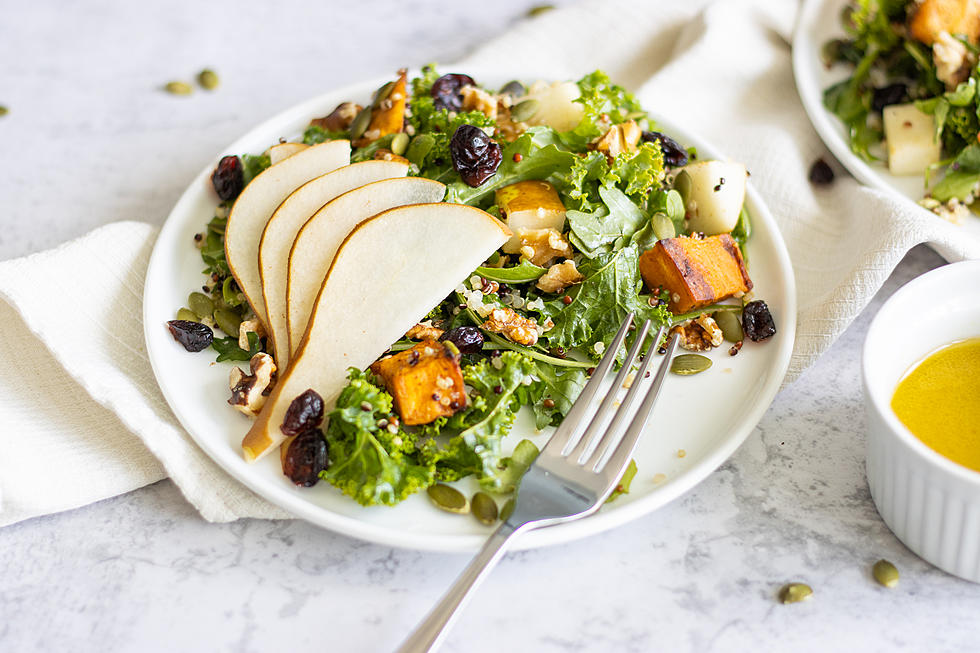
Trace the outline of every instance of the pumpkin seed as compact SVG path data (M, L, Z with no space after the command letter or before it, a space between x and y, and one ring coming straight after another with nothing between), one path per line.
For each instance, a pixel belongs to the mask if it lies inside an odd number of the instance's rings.
M350 131L350 136L352 140L357 140L365 133L370 124L372 112L370 107L363 109L355 118L351 124Z
M197 322L201 321L194 312L187 308L182 308L177 311L176 319Z
M526 92L525 86L517 80L513 80L504 85L499 92L501 94L506 94L510 95L514 98L518 98L524 96Z
M4 116L8 114L9 112L9 108L3 105L0 105L0 116Z
M496 522L498 515L498 508L496 503L492 497L488 494L483 492L476 492L471 499L471 511L478 521L486 525L491 525Z
M896 567L889 561L882 559L876 562L873 566L872 571L873 576L877 582L886 587L893 588L897 586L899 581L899 573Z
M661 212L656 212L652 219L652 226L654 233L658 240L666 239L675 237L676 233L674 224L667 215Z
M166 84L164 88L167 92L176 95L190 95L193 91L193 87L185 82L179 81L171 81Z
M193 312L200 318L212 317L215 309L213 301L208 297L202 293L198 292L192 292L188 298L188 305Z
M523 122L533 117L538 110L540 105L539 101L535 99L527 99L511 107L511 119L516 122Z
M409 135L403 132L400 132L394 136L391 142L390 147L392 153L400 156L404 154L408 147L409 141Z
M530 8L527 12L527 17L535 17L545 13L554 9L554 5L541 5Z
M238 338L241 320L237 314L231 311L224 309L218 309L214 311L214 320L218 327L229 336Z
M671 364L671 372L680 375L691 375L699 373L709 369L712 365L712 361L707 357L697 354L683 354L674 358Z
M744 339L744 334L738 318L733 311L718 311L713 314L713 318L721 330L724 338L729 342L736 343Z
M682 170L675 176L674 183L674 188L681 196L682 200L686 203L690 195L692 185L692 181L689 172Z
M513 513L515 505L515 498L509 498L505 503L501 509L499 515L500 521L506 522L510 517Z
M435 138L428 134L421 134L414 137L411 141L404 156L417 165L420 165L426 155L431 151L435 144Z
M469 511L469 502L463 494L451 486L440 483L431 486L427 489L427 493L434 504L441 509L455 513L465 513Z
M813 591L809 586L803 583L790 583L783 586L778 593L778 598L781 603L786 604L802 602L811 598Z
M220 81L218 76L212 69L204 69L197 76L198 83L206 90L214 90L219 85Z
M382 102L389 97L396 84L396 81L390 81L380 87L376 93L372 104L372 108L379 108Z

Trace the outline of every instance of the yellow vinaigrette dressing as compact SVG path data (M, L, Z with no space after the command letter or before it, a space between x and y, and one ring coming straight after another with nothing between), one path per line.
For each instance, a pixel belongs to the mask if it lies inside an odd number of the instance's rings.
M931 353L912 368L900 381L891 402L892 409L911 432L928 446L948 459L980 472L980 338L972 338L947 345Z

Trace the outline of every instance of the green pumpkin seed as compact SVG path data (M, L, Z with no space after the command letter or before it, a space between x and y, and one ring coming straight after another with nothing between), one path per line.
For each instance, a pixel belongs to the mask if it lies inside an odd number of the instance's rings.
M358 140L365 132L370 124L372 112L370 107L363 109L355 118L351 124L350 131L350 136L352 140Z
M510 497L505 503L501 509L499 515L500 521L506 522L510 517L513 513L515 506L515 499Z
M197 79L200 86L207 90L214 90L219 85L220 81L218 76L212 69L204 69L198 74Z
M545 13L554 9L554 5L541 5L530 8L527 12L527 17L535 17Z
M179 81L172 81L165 84L164 90L175 95L189 95L193 93L193 87L185 82Z
M449 512L458 513L465 513L469 511L469 502L463 494L451 486L440 483L431 486L427 489L427 493L434 504L441 509Z
M783 586L778 593L778 598L781 603L786 604L802 602L811 598L813 594L812 589L807 585L803 583L790 583Z
M682 170L675 176L674 183L674 188L680 195L685 205L689 198L692 186L692 182L689 172Z
M516 122L523 122L533 117L540 107L540 102L535 99L527 99L511 107L511 119Z
M652 219L652 226L654 233L658 240L661 240L675 237L676 233L674 224L667 215L661 212L656 212Z
M176 319L188 321L199 322L200 320L196 314L191 310L187 308L182 308L177 311Z
M518 81L514 80L504 85L499 92L501 94L506 94L510 95L514 98L518 98L523 96L527 93L524 85Z
M215 309L213 301L207 296L199 292L192 292L188 298L188 305L193 312L200 318L207 318L212 316Z
M480 522L486 525L491 525L496 522L498 515L498 508L496 503L492 497L488 494L483 492L476 492L471 500L471 512Z
M4 116L8 114L9 112L9 108L3 105L0 105L0 116Z
M874 564L872 570L873 576L877 582L886 587L893 588L897 586L899 581L899 573L896 567L889 561L882 559Z
M683 354L674 358L671 364L671 372L680 375L691 375L699 373L709 369L712 365L711 359L698 354Z
M394 136L391 142L390 147L392 153L400 156L404 154L408 147L409 141L410 140L408 134L401 132Z
M380 87L376 93L372 104L372 108L379 108L382 102L389 97L395 86L396 82L394 81L390 81Z
M237 314L231 311L224 309L217 309L214 313L214 320L218 327L227 335L238 339L241 320Z
M729 342L736 343L744 339L743 329L734 311L718 311L713 314L713 318L721 330L724 338Z
M417 165L420 165L426 155L431 151L435 144L435 138L428 134L421 134L414 137L411 141L404 156Z

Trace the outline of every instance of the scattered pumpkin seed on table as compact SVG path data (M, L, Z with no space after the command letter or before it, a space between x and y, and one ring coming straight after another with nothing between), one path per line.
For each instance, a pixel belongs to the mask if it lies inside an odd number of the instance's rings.
M812 597L813 591L806 583L789 583L780 588L778 595L779 601L784 604L796 603L808 600Z
M450 512L463 514L469 511L469 502L463 494L451 486L442 483L438 483L427 488L427 493L434 504L439 508Z
M198 83L206 90L214 90L219 85L220 81L218 76L212 69L204 69L197 76Z
M189 95L193 93L193 87L185 82L179 81L171 81L164 86L164 90L170 94L179 95Z
M881 559L876 562L872 568L872 574L876 581L883 586L889 588L893 588L897 586L899 581L899 573L894 564L887 560Z
M0 106L0 116L4 116L8 114L9 110L7 106L1 105Z

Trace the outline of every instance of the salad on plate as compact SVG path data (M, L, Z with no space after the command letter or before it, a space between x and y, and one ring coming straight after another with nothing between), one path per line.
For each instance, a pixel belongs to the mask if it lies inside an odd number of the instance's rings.
M980 98L977 91L980 74L978 60L980 37L980 3L973 0L857 0L846 5L840 16L844 35L827 41L822 48L822 59L827 66L849 66L851 75L824 90L823 104L843 122L851 150L866 161L882 161L893 176L923 176L921 205L957 225L970 218L980 194Z
M278 451L284 473L299 487L327 483L363 505L393 505L425 489L439 508L466 512L471 501L448 483L473 476L482 490L471 500L477 518L492 523L498 501L513 493L538 448L524 439L506 456L501 445L522 406L532 411L537 430L560 424L627 313L672 329L688 352L673 368L685 375L708 370L712 360L699 354L723 346L731 356L776 334L766 302L755 298L743 246L751 234L751 219L744 205L747 171L740 163L704 159L660 131L634 97L598 70L577 81L513 83L489 89L464 73L441 74L428 65L411 81L404 69L362 105L350 100L262 153L222 157L211 178L218 201L214 216L196 239L207 275L167 327L187 351L212 350L217 360L248 363L230 368L228 403L253 421L243 424L243 455L251 461ZM627 492L635 464L624 477L616 493Z

